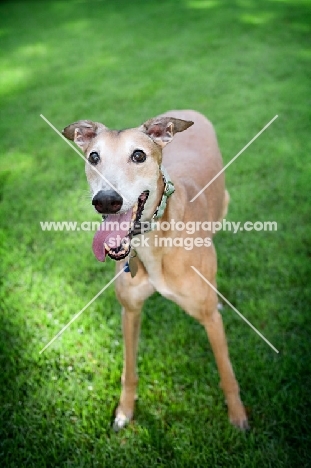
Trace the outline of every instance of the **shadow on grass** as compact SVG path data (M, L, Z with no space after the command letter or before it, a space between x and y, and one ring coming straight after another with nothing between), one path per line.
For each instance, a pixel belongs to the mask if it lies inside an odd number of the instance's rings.
M152 5L139 0L130 3L123 0L115 2L95 3L91 9L87 2L76 1L64 2L49 1L44 3L37 2L33 14L29 16L27 3L10 3L10 7L4 10L2 37L6 41L5 56L17 65L5 69L2 77L3 83L2 92L4 96L11 97L13 103L21 100L25 91L41 86L47 88L52 100L57 90L57 85L65 101L77 96L83 101L85 96L92 100L92 93L96 93L96 100L102 92L101 85L110 73L116 73L115 82L109 80L109 93L121 93L119 76L123 67L130 68L130 59L137 73L148 71L148 62L156 59L160 65L165 65L169 71L172 66L166 60L175 54L176 41L182 45L182 54L175 58L179 60L196 59L196 45L200 53L202 47L215 52L221 50L224 42L218 26L229 28L232 43L242 46L241 37L247 49L247 34L271 34L271 38L285 30L289 34L296 33L298 41L307 45L306 34L310 29L310 12L307 2L288 0L279 1L267 0L260 2L253 0L186 0L178 2L168 1ZM187 38L195 22L202 31L202 44L192 44ZM38 102L34 99L27 104L27 111L38 112L48 103ZM125 57L126 50L129 44L134 44L131 57ZM67 86L71 82L79 93L74 94ZM115 29L116 23L124 34L119 36ZM17 42L14 34L17 28L19 32L19 37ZM135 44L141 44L142 51L135 49ZM304 48L306 61L310 61L310 57ZM75 72L79 72L79 80L75 79ZM150 82L154 81L154 73L150 77ZM151 43L146 47L146 37ZM162 27L166 34L160 34ZM49 18L53 16L53 25ZM23 22L26 15L28 22ZM135 93L135 99L140 97ZM116 34L119 40L115 40Z

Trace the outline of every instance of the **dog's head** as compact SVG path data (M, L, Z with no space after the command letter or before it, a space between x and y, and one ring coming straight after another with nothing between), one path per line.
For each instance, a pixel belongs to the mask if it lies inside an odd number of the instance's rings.
M66 127L62 132L65 137L73 141L83 150L86 160L86 176L92 192L92 203L98 213L111 215L119 221L134 221L138 210L147 212L157 201L157 186L160 175L160 167L162 160L162 150L173 138L176 133L184 131L193 124L193 122L167 117L159 117L149 120L139 127L118 131L109 129L103 124L86 120L76 122Z
M111 130L100 123L84 120L76 122L66 127L62 132L65 137L75 142L83 151L88 162L86 166L86 174L92 193L92 202L98 212L102 214L119 213L124 213L133 207L142 193L147 191L151 193L155 192L159 176L159 167L162 161L162 150L173 138L176 133L185 130L194 123L167 117L159 117L149 120L139 127L119 131Z

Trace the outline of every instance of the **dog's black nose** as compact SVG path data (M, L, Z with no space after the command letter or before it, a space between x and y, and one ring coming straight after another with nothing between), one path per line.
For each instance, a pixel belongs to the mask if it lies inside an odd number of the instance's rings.
M106 191L102 190L97 193L93 198L92 203L95 207L98 212L102 214L112 214L117 212L121 209L123 202L123 198L115 191L111 189Z

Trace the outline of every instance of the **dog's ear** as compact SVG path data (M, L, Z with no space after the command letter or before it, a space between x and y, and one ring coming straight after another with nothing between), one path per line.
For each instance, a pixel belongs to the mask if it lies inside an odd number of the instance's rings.
M85 151L90 141L96 136L104 129L107 128L103 124L87 120L81 120L71 124L63 129L62 134L68 139L73 141L84 151Z
M194 122L168 117L158 117L149 120L144 123L141 127L142 130L153 139L153 141L163 148L172 140L176 132L181 132L192 126Z

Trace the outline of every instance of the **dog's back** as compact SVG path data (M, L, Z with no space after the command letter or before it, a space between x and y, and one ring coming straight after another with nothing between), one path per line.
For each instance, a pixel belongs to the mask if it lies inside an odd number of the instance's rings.
M194 125L185 132L176 134L172 142L163 149L163 164L177 187L181 184L186 191L186 203L185 208L191 212L191 219L211 221L218 221L223 217L228 199L228 195L225 191L224 175L220 174L212 183L193 203L189 203L199 192L204 187L220 172L223 166L222 159L218 146L216 135L213 127L209 120L200 113L190 110L183 110L179 111L170 111L164 114L164 116L170 116L181 119L193 121Z

